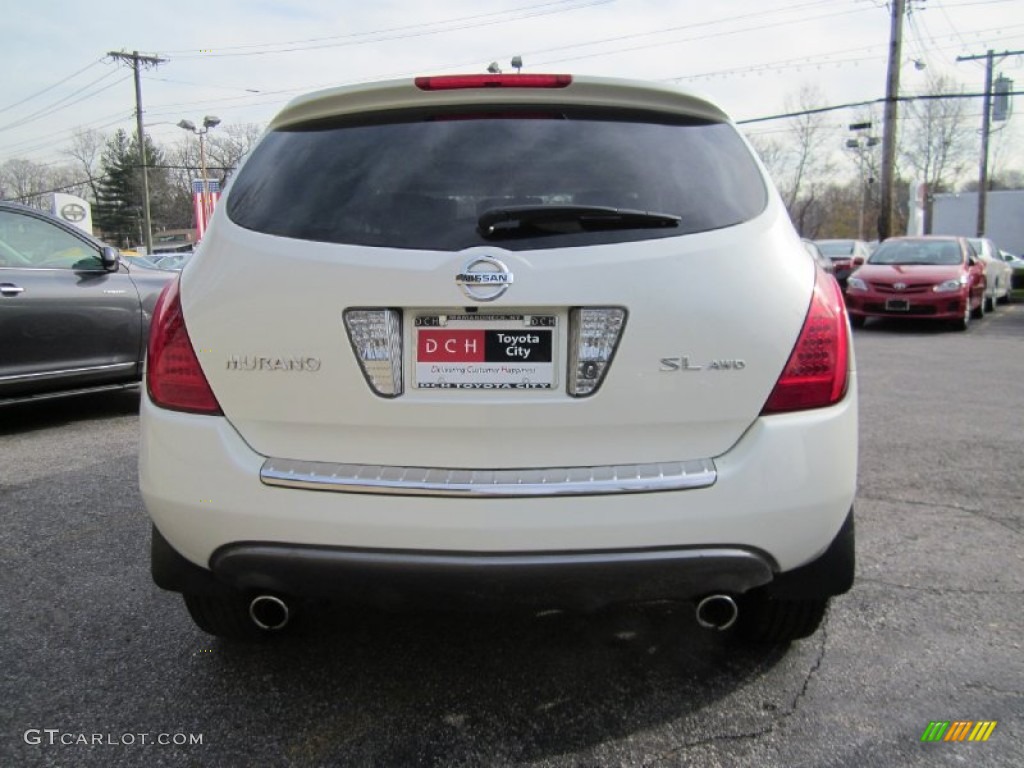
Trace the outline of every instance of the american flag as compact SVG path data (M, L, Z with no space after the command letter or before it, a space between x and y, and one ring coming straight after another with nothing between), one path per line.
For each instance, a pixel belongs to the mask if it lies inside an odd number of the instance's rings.
M192 179L192 185L194 210L197 233L197 239L202 239L206 228L213 213L214 208L221 195L219 179ZM206 189L204 195L204 180Z

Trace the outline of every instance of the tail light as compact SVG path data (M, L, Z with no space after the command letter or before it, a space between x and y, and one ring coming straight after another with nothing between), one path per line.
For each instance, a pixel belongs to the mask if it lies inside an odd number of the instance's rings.
M222 414L219 404L211 389L192 346L185 324L180 302L179 279L174 279L166 284L155 306L149 335L146 379L149 396L154 404L167 409L212 415Z
M625 310L618 308L579 308L572 310L570 318L569 378L568 385L569 394L576 397L585 397L597 391L604 377L619 342L626 316Z
M572 83L572 75L542 74L479 74L473 75L458 75L417 77L414 82L417 88L428 91L487 88L564 88Z
M818 269L810 306L801 333L785 367L763 409L762 414L778 413L825 407L840 402L846 391L848 376L849 339L846 311L840 288L834 279Z

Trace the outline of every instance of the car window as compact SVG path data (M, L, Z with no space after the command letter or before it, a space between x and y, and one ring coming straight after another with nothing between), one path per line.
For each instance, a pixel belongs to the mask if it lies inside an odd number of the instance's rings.
M228 195L227 215L241 227L271 234L308 240L403 248L457 250L490 242L478 230L478 218L486 210L516 206L604 206L680 216L679 226L536 233L500 242L504 249L549 248L673 236L731 226L753 218L767 205L767 191L754 159L732 125L621 112L520 107L513 113L477 108L470 112L448 109L445 114L407 112L317 123L270 132L242 167Z
M963 260L959 245L952 241L890 240L880 245L867 261L871 264L948 265L960 264Z
M978 257L987 258L992 258L986 251L985 244L983 239L968 238L968 242Z
M854 245L853 241L816 241L819 247L823 253L831 258L844 257L852 255L854 250Z
M58 226L33 216L9 211L0 211L0 266L32 268L91 269L102 269L98 249Z

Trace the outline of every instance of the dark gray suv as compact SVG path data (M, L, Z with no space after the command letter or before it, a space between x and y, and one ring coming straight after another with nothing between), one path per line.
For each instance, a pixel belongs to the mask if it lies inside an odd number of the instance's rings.
M45 212L12 203L0 203L0 349L0 405L28 400L137 385L142 375L151 312L161 288L176 272L130 267L120 256L119 251Z

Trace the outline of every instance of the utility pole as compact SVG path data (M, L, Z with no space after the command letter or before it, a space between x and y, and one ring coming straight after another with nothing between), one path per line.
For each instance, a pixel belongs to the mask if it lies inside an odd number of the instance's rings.
M123 52L108 52L108 55L116 60L129 64L134 72L134 78L136 101L137 138L138 138L140 163L142 169L143 191L144 237L147 254L151 254L153 249L152 240L152 229L148 172L148 166L145 149L146 143L144 130L140 73L140 66L156 66L167 61L158 57L141 55L137 50L130 54Z
M902 61L902 32L905 9L905 0L891 0L891 24L887 82L884 110L880 202L880 212L878 222L878 233L879 241L886 240L892 233L893 192L895 169L896 127L900 69Z
M976 236L981 237L985 236L988 181L988 162L991 115L993 74L996 53L990 49L985 54L979 55L957 57L957 62L985 59L986 63L986 69L983 99L983 113L981 137L981 151L979 163L978 208L977 213ZM999 55L1000 60L1008 56L1024 54L1024 51L1005 51Z

